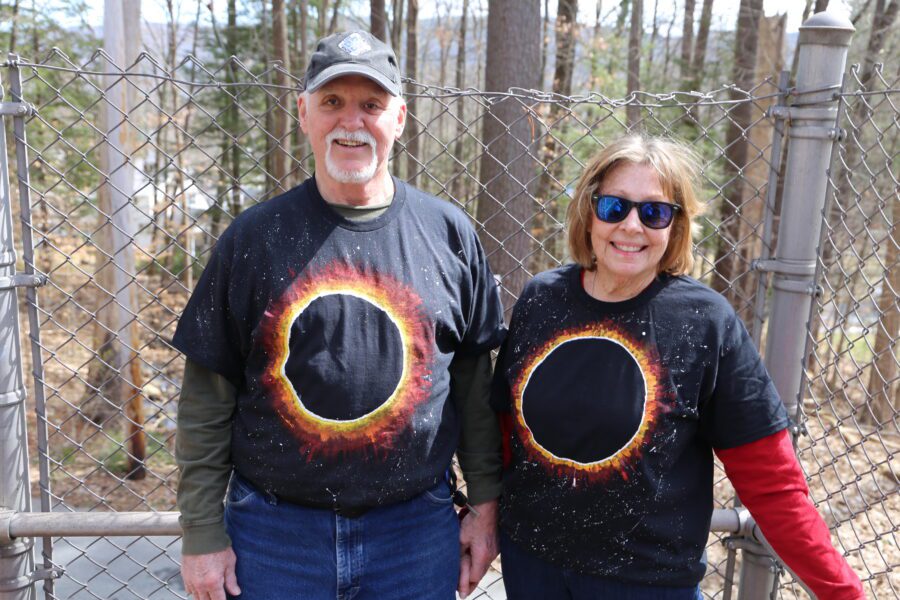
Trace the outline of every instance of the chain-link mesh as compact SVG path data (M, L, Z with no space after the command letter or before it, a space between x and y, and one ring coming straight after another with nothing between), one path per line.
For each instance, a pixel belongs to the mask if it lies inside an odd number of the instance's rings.
M223 66L209 66L192 57L168 66L145 54L125 69L113 64L100 52L78 65L56 50L37 63L18 62L23 99L36 107L26 123L32 247L25 247L25 261L50 279L30 309L38 312L40 363L34 366L39 421L49 432L36 453L45 468L38 485L44 510L172 510L178 475L173 460L175 401L179 393L183 359L169 344L179 315L216 239L238 212L296 185L313 171L312 157L296 123L296 88L272 85L278 65L267 68L233 59ZM574 185L586 161L603 143L632 128L690 141L703 160L703 197L708 209L697 225L695 276L727 295L760 342L766 286L751 261L769 256L779 157L771 155L775 125L766 113L783 96L773 79L745 92L728 86L706 93L636 94L623 101L598 95L569 97L519 90L500 95L407 83L410 123L392 158L392 172L426 191L460 205L472 216L501 284L507 309L530 276L567 260L561 225ZM162 538L57 538L43 549L48 562L68 566L52 595L61 598L164 598L185 596L178 577L178 540ZM815 482L826 482L828 508L840 498L856 503L863 479L839 478L851 455L869 451L854 441L863 429L842 427L837 415L813 447L822 467L810 470ZM838 530L846 551L874 550L882 562L854 564L878 586L899 563L894 524L846 541L847 525ZM881 289L886 250L883 232L852 260L837 251L829 264L845 257L847 272L872 270L858 299ZM710 536L708 575L701 586L708 597L723 597L734 566L718 536ZM857 520L889 519L890 502L898 502L895 488L881 483L877 498L849 511ZM841 312L828 307L817 337L831 350L852 336L848 320L832 323ZM873 435L882 452L853 473L892 475L886 425ZM838 403L825 379L810 382L818 416ZM731 506L733 493L721 470L716 471L716 505ZM505 598L497 572L491 572L476 597ZM891 195L882 194L876 213L889 220ZM640 121L627 123L627 105L640 107ZM880 267L862 266L865 253L880 256ZM820 358L834 371L839 363L829 354ZM837 374L839 394L846 392L844 374ZM891 168L881 165L879 177L890 176Z
M900 80L877 64L867 70L853 67L845 79L840 124L846 134L836 151L832 165L819 268L822 294L814 306L809 331L804 411L807 434L799 440L800 457L811 480L812 496L835 533L836 543L866 582L871 598L900 598L900 550L900 467L896 457L900 451L898 347L900 336L900 254L898 160L900 156Z

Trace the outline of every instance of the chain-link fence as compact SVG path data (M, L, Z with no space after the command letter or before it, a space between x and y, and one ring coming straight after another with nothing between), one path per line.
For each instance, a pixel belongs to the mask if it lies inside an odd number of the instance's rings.
M56 50L35 63L11 58L3 75L14 98L34 105L9 134L9 152L20 197L24 268L46 276L46 285L25 295L22 318L31 324L25 371L33 373L35 490L42 511L167 511L175 508L174 424L184 359L169 344L179 315L215 241L237 213L299 183L313 171L313 160L296 122L297 81L280 70L237 60L213 66L191 57L169 66L144 53L124 69L99 52L78 64ZM622 101L595 94L573 98L522 90L498 94L406 83L410 123L391 160L395 175L462 207L474 219L509 307L530 275L567 261L561 223L575 182L587 159L607 141L633 128L689 141L703 158L703 197L707 208L696 233L696 277L728 296L760 345L765 332L768 276L756 265L772 256L781 190L783 120L773 118L790 99L787 76L781 74L745 91L728 86L705 93L638 93ZM801 456L817 501L834 528L837 543L877 597L900 598L898 533L897 410L897 188L898 86L877 70L865 81L855 70L841 99L848 133L837 156L821 266L824 289L812 321ZM184 598L178 574L178 540L170 537L46 537L38 561L66 568L65 576L42 586L47 598ZM735 553L714 533L708 544L709 571L701 587L709 598L730 598L735 576ZM481 598L505 599L499 574L493 571L482 584ZM718 469L715 500L720 507L733 506L733 491ZM779 597L804 597L798 587L784 583Z
M841 125L846 132L833 157L819 266L821 293L815 305L809 327L808 355L802 422L807 430L799 443L800 456L808 474L813 497L835 534L837 544L860 575L870 580L869 593L878 598L900 597L900 576L897 572L900 522L900 481L898 419L900 415L898 359L900 276L900 229L900 186L898 182L900 147L900 77L888 74L882 65L871 65L868 70L855 66L846 74L841 102Z

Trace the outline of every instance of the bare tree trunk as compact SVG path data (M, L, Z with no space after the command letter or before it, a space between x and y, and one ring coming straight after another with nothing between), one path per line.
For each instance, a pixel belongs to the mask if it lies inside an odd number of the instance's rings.
M640 88L640 68L641 46L643 31L643 0L632 0L632 8L628 52L628 63L627 92L629 96ZM640 120L640 108L632 101L626 108L626 121L629 128L635 127Z
M649 43L649 47L646 55L647 59L645 68L646 78L648 82L652 82L652 69L655 58L655 54L656 44L659 32L658 15L659 0L654 0L651 35Z
M317 23L317 38L320 39L326 35L328 23L327 18L328 12L329 0L320 0ZM265 5L265 0L263 0L263 1Z
M898 406L897 349L900 325L900 308L897 303L900 292L900 267L898 263L897 210L896 192L893 202L886 202L890 206L891 224L886 237L885 269L883 282L878 304L881 318L874 346L875 360L869 378L867 389L871 411L867 418L882 424L891 421ZM860 78L861 85L871 90L873 81L875 63L879 61L887 33L894 25L900 9L900 0L892 0L885 9L885 0L876 0L873 15L872 27ZM855 169L855 163L859 161L859 145L851 142L846 144L850 158L847 162L848 172L841 178L840 193L853 193L850 178ZM872 110L867 102L858 101L852 122L862 123L871 118ZM884 188L889 188L890 179ZM896 156L892 149L890 156Z
M898 380L898 361L897 350L900 345L900 306L897 301L900 296L900 254L897 249L900 242L897 225L897 207L898 199L895 194L892 211L893 215L893 226L886 235L885 271L878 303L880 313L880 326L878 327L873 349L873 361L870 372L867 388L870 410L863 420L868 422L870 417L877 424L888 424L900 408L897 400L900 389L900 380Z
M309 4L308 0L300 0L299 4L300 16L300 47L299 51L301 68L306 70L307 64L307 52L309 43L308 36L308 22ZM233 1L234 0L229 0L229 7Z
M590 54L590 70L589 91L593 91L598 87L599 81L598 71L599 69L599 58L602 40L602 29L601 24L602 18L601 14L602 8L602 0L597 0L596 6L595 17L591 41Z
M815 7L815 13L826 11L829 4L829 0L816 0Z
M371 15L370 22L370 32L378 39L384 42L388 41L386 29L387 20L385 0L370 0L370 11Z
M123 113L130 120L137 118L131 111L136 104L125 81L115 81L105 91L105 101L101 111L101 128L105 137L101 155L101 167L109 182L98 190L98 207L108 220L94 235L100 250L97 255L96 278L100 293L106 296L98 304L94 341L96 357L90 364L88 375L88 397L83 404L83 411L97 424L107 424L121 413L126 417L127 436L124 442L129 447L128 478L141 479L145 477L144 462L146 458L142 394L143 382L136 350L140 345L134 323L137 307L132 296L134 273L133 237L136 233L134 208L130 204L134 187L134 169L125 158L134 152L134 127L123 123ZM106 0L104 17L104 48L113 63L108 70L123 69L135 60L140 49L140 0Z
M614 38L616 40L621 40L624 34L625 23L629 14L631 4L631 0L620 0L619 11L616 22ZM607 70L609 74L612 74L617 66L615 52L610 51L609 59L607 65Z
M544 0L541 41L541 51L540 76L538 89L544 90L544 81L547 65L549 50L549 0Z
M743 196L744 184L740 171L746 167L749 153L749 145L746 137L753 119L753 105L745 101L736 104L730 112L731 123L726 136L726 180L731 182L724 188L719 213L721 223L714 262L716 273L711 282L712 288L726 295L733 305L737 306L735 290L731 287L743 272L739 265L735 251L739 244L741 218L739 211ZM737 25L735 57L733 80L738 90L750 90L754 85L759 26L763 11L763 0L741 0ZM745 96L735 91L730 95L733 100L741 100Z
M558 201L559 195L565 192L565 182L558 181L562 174L563 163L560 159L565 149L561 149L558 136L562 135L563 123L568 108L558 103L550 104L546 120L544 143L540 153L540 164L544 165L544 171L539 181L535 197L543 206L543 210L536 215L532 227L532 235L542 246L542 252L536 252L530 262L532 270L536 272L543 271L548 267L547 258L558 255L555 241L562 229L556 225L561 222L564 209ZM575 46L577 38L577 0L559 0L555 25L556 61L553 78L553 92L563 96L571 96L574 67Z
M328 35L331 35L335 33L337 29L339 15L341 4L341 0L335 0L335 1L332 7L332 12L331 17L328 28Z
M229 172L231 190L230 207L231 216L235 216L241 211L241 195L239 182L241 167L241 155L238 140L239 116L236 98L232 98L227 112L228 116L226 131L229 139L230 149ZM238 52L238 38L236 0L228 0L228 26L226 32L226 40L227 48L226 53L230 56L236 56ZM236 65L235 61L230 61L229 67L226 71L226 81L236 82Z
M466 127L464 110L465 104L463 98L456 98L456 117L457 121L453 157L462 164L456 170L453 181L452 189L453 198L458 202L462 203L464 199L467 175L466 170L466 161L463 155L464 146L463 141ZM458 33L455 75L455 87L460 90L465 89L466 37L469 7L469 0L463 0Z
M699 90L702 84L710 29L712 17L713 5L713 0L703 0L699 25L693 53L691 70L693 71L693 89Z
M489 108L484 117L482 139L486 149L482 155L480 176L484 191L479 198L476 215L478 221L484 225L482 240L495 274L501 278L503 304L509 311L530 276L524 267L531 250L531 240L522 227L536 208L526 184L533 179L535 167L529 154L533 145L532 129L527 114L533 109L515 98L499 97ZM512 87L532 89L538 86L540 77L534 66L540 62L540 0L493 0L489 6L485 85L487 92L505 92Z
M286 29L285 0L272 0L272 34L273 56L274 61L281 63L281 69L275 68L275 84L282 87L274 92L278 101L273 104L273 131L274 140L272 154L272 174L275 180L276 189L286 190L292 187L289 177L291 162L290 147L291 143L289 113L293 95L286 90L289 84L287 74L290 70Z
M774 134L774 126L772 120L761 120L751 127L747 135L749 149L743 171L743 183L739 200L740 212L738 240L743 240L733 259L737 261L736 271L745 273L734 282L735 299L740 298L745 303L738 311L739 316L748 324L754 317L752 306L757 290L758 274L748 276L746 273L755 258L759 257L762 251L762 233L765 216L765 205L771 160L779 161L779 157L772 157L769 146ZM759 40L755 70L761 80L763 74L780 73L785 67L786 14L771 17L761 16L758 36ZM754 110L763 113L776 103L776 97L763 97L754 101Z
M418 160L419 148L419 125L416 113L417 102L415 97L408 97L407 102L407 119L405 133L407 141L406 146L406 177L411 184L415 186L420 164ZM417 36L418 16L418 0L407 0L407 27L406 66L407 76L413 80L417 80L417 72L418 40Z
M402 58L400 54L400 45L402 37L402 32L404 9L404 0L392 0L391 42L391 45L399 62Z
M695 4L695 0L685 0L681 46L681 54L680 71L682 86L686 88L689 87L693 79L691 71L691 54L693 42L693 35Z
M9 52L14 54L16 47L17 29L19 14L19 0L14 0L12 7L12 10L10 26L10 31Z

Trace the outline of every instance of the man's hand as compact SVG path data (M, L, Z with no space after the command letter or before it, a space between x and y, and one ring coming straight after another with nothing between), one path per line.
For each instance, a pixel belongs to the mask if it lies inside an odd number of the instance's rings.
M183 556L181 571L186 591L196 600L225 600L225 590L233 596L240 595L241 592L236 579L235 572L236 556L230 547L221 551L208 554Z
M461 562L458 589L460 596L464 598L475 589L498 554L498 532L497 528L498 512L498 503L496 499L473 506L474 510L469 512L462 521L460 529Z

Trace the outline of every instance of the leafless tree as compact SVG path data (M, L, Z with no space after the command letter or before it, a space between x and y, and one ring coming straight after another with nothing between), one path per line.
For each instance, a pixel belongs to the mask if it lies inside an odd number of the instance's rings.
M640 70L641 44L643 36L643 0L631 0L632 6L628 51L627 94L632 94L640 88ZM640 108L632 101L626 108L626 120L629 128L636 126L640 119Z
M466 177L465 178L466 166L463 154L464 148L465 119L464 102L461 98L456 100L456 117L457 121L453 157L462 164L457 168L452 184L453 196L457 201L462 202L464 193ZM461 90L466 87L465 81L466 73L465 66L466 62L467 28L469 9L469 0L463 0L456 45L457 49L455 72L455 87Z
M414 185L419 168L419 124L416 112L416 97L412 96L407 99L408 112L405 131L406 139L406 175L409 182ZM418 0L407 0L406 75L416 81L418 73L417 67L418 53Z
M689 87L692 80L691 67L691 56L693 41L695 0L685 0L682 29L680 72L683 87Z
M399 61L401 59L400 46L402 35L404 8L404 0L392 0L392 18L390 26L390 33L391 45Z
M19 0L14 0L11 10L10 29L9 52L11 53L15 52L17 37L17 29L19 14Z
M504 96L495 99L484 117L482 139L485 149L481 161L480 177L484 191L479 197L476 215L478 221L484 225L483 241L494 271L502 280L504 306L510 309L530 275L524 267L532 248L531 240L524 227L536 208L528 188L535 174L534 162L529 155L533 148L533 119L531 106L516 98ZM494 0L489 4L485 86L488 92L505 92L512 87L532 89L539 85L539 75L534 66L540 63L540 0Z
M540 241L544 252L536 253L531 262L535 270L544 270L547 256L555 256L559 254L555 243L560 233L554 224L561 221L565 205L559 202L559 195L564 192L565 183L560 181L563 169L562 157L565 151L553 131L561 133L564 128L563 122L569 109L562 104L554 103L550 107L545 118L546 126L544 140L540 153L540 164L544 167L535 196L543 205L543 210L537 214L532 231L533 236ZM578 37L577 30L577 0L559 0L555 25L556 59L552 87L554 93L564 96L571 96L576 41Z
M370 0L370 31L376 38L382 41L387 41L387 34L386 27L387 23L386 6L385 0Z
M275 67L274 83L279 87L274 91L275 97L279 100L273 103L273 126L272 173L276 187L286 190L292 187L288 177L291 169L291 156L290 152L291 138L289 111L291 110L291 95L286 92L289 83L287 74L290 70L290 58L288 52L285 5L285 0L272 0L272 54L275 61L281 63L281 68Z
M713 0L703 0L701 15L694 47L691 68L693 75L693 82L692 89L699 89L702 84L704 69L713 10Z
M713 277L711 284L713 288L729 297L733 305L740 305L736 300L736 292L732 287L739 276L747 270L738 264L738 258L735 248L739 245L741 219L739 210L743 193L743 181L740 174L747 164L750 148L746 135L753 119L753 105L748 102L738 102L730 111L731 122L726 137L726 178L730 183L724 187L719 212L720 223L719 236L714 262L717 276ZM738 101L745 97L738 90L750 90L754 87L759 25L763 12L763 0L741 0L737 24L734 70L732 78L737 88L731 95L732 99Z
M130 280L134 277L135 265L133 238L136 233L135 212L129 202L133 193L135 173L133 167L125 158L133 153L136 147L135 130L127 121L137 117L131 111L137 104L134 94L123 81L115 81L105 89L106 99L101 106L101 129L105 135L101 151L101 169L107 176L107 182L98 191L98 207L107 220L94 234L98 250L95 274L98 296L98 304L94 338L95 359L89 364L87 397L82 410L98 425L107 425L122 412L126 416L129 452L127 478L143 479L146 474L144 463L146 451L142 392L143 382L137 350L140 346L134 321L137 309ZM140 50L140 0L107 1L104 8L104 48L110 59L109 70L124 70L135 61Z

